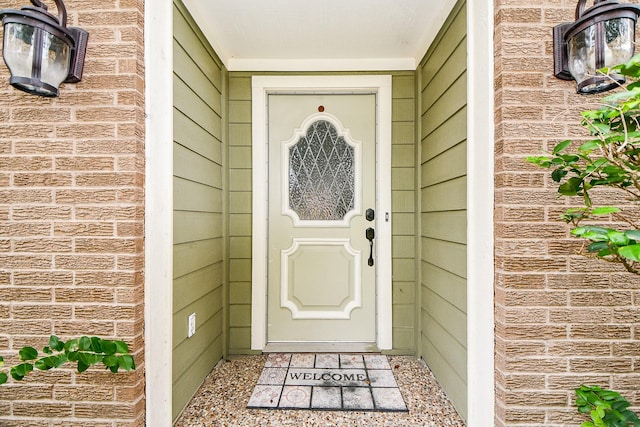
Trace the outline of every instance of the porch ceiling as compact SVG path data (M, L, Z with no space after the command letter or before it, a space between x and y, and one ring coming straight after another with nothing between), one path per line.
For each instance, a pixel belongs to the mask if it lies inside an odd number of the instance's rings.
M279 71L382 70L414 70L457 0L324 0L320 1L296 0L183 0L205 35L230 71Z

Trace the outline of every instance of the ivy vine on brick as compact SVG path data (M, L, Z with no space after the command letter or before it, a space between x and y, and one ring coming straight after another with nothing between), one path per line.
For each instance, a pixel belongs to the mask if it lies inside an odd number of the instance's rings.
M128 371L135 370L135 364L133 356L129 354L128 345L122 341L83 336L77 339L63 341L55 335L50 335L49 344L42 349L42 355L37 349L27 346L20 349L18 353L21 363L8 368L4 368L4 359L0 355L0 384L6 383L10 376L17 381L21 381L31 372L35 369L44 371L60 367L68 363L76 364L76 368L79 373L86 371L89 367L101 363L107 369L116 374L120 370Z

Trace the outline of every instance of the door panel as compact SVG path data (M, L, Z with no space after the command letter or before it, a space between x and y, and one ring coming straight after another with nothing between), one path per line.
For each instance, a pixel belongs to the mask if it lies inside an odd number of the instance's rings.
M268 318L267 339L269 343L296 342L320 343L324 342L371 343L376 341L375 263L368 265L370 247L364 232L372 224L365 219L365 209L375 207L376 97L372 94L273 94L268 97L269 171L268 265Z

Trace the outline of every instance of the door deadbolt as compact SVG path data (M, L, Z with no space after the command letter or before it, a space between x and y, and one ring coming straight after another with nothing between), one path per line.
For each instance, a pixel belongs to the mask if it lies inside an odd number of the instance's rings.
M373 209L369 208L370 209L367 209L365 213L365 217L367 221L373 221L375 218L375 212Z

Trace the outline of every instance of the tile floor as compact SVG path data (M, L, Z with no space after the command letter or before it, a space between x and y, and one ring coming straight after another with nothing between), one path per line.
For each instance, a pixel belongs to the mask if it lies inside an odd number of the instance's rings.
M369 411L318 411L289 409L285 410L271 409L248 409L247 404L268 358L265 354L251 356L234 356L219 362L205 380L183 412L175 421L174 427L254 427L258 426L325 427L464 427L465 423L459 415L424 362L411 356L388 356L389 362L409 412Z
M274 353L269 355L247 406L248 408L277 409L344 410L363 411L400 411L407 412L407 408L386 356L377 354L342 354Z

